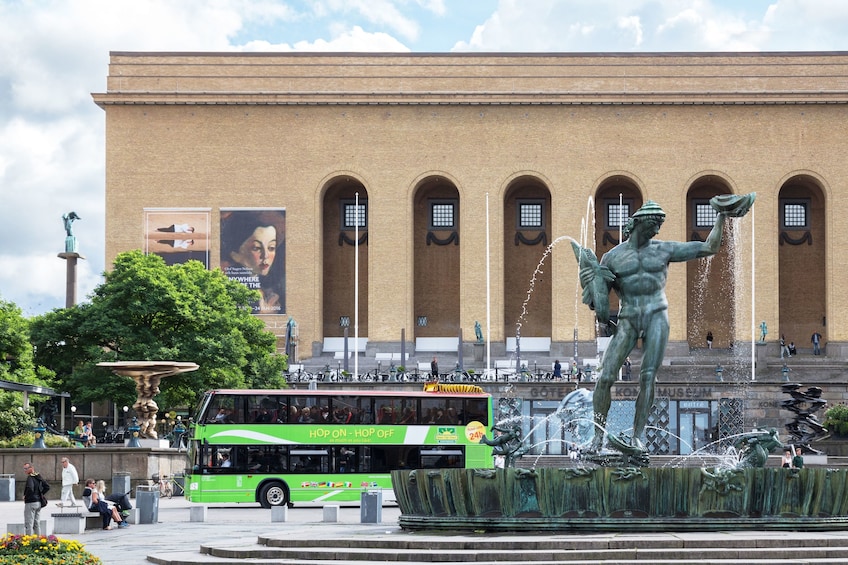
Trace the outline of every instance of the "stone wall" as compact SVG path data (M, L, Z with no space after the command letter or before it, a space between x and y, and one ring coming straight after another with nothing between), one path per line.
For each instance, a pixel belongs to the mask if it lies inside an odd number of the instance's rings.
M76 468L80 477L80 485L75 490L75 497L80 498L86 479L104 480L107 486L107 490L111 490L111 479L115 472L129 473L134 497L135 487L141 484L147 484L154 474L165 475L172 475L184 472L187 459L185 451L180 452L170 449L161 449L96 447L88 449L0 449L0 473L14 475L16 480L15 487L17 500L22 500L26 477L22 470L23 462L31 461L36 471L52 485L47 498L51 500L59 500L61 492L61 459L66 456Z

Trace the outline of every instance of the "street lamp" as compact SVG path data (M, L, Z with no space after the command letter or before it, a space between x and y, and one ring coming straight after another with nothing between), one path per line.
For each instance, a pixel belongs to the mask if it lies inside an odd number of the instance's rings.
M127 447L133 448L137 448L141 447L139 440L139 436L140 428L137 417L133 417L132 421L132 425L127 428L130 433L130 439L127 444Z

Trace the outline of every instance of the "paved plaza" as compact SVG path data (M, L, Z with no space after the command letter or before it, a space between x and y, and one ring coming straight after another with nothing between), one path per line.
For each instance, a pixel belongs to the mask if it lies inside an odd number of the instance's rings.
M161 499L158 512L158 523L132 525L127 529L89 530L78 536L59 534L62 539L78 539L88 551L102 559L105 565L137 565L148 564L147 555L154 553L197 551L201 544L214 542L255 543L259 534L285 533L288 529L302 531L305 526L326 532L333 530L342 532L354 528L378 528L375 524L361 524L359 506L340 507L338 523L324 523L322 506L301 506L289 509L286 523L271 523L271 510L263 509L257 504L230 504L208 505L207 520L203 522L190 522L190 503L181 496L170 499ZM23 522L23 501L0 502L0 510L6 523ZM398 530L397 521L400 510L395 506L385 506L382 513L381 531ZM48 522L48 533L52 533L53 521L50 515L61 510L52 502L42 511L41 519Z
M213 544L217 546L255 546L258 536L287 539L335 539L338 547L346 547L352 538L372 538L375 547L385 543L387 553L381 557L376 549L368 563L398 560L398 550L389 547L398 542L397 537L407 535L398 526L399 509L394 505L382 508L382 523L361 523L359 506L341 507L338 522L323 522L323 507L317 505L296 507L288 510L286 522L271 522L271 512L256 505L221 504L207 506L206 522L190 522L190 503L181 497L161 500L156 524L139 524L120 530L90 530L78 536L59 535L63 538L78 539L88 551L101 558L105 565L149 565L147 557L151 555L178 563L185 559L192 563L220 563L233 561L199 554L200 544ZM848 558L848 532L749 532L736 532L562 534L492 536L484 545L513 543L513 558L522 558L520 547L552 543L567 537L575 547L586 547L584 558L567 563L735 563L825 564L844 563ZM625 558L627 548L647 538L659 546L682 548L677 560L653 559L643 550L631 550L634 558ZM430 540L433 548L441 542L459 543L463 540L480 543L480 534L413 534L420 542ZM23 521L23 502L0 502L0 510L8 523ZM52 532L51 513L58 510L52 501L41 517L48 519L48 529ZM619 559L601 551L590 557L593 548L618 548ZM770 553L767 548L779 545L795 548L780 554ZM733 550L719 558L721 547L739 548L736 558ZM277 559L257 559L255 563L278 563ZM474 555L467 555L467 562L475 561ZM700 552L692 547L703 547Z

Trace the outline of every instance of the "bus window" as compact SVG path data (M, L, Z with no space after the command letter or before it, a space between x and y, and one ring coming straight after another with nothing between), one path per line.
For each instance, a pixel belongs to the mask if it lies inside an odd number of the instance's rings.
M461 446L453 446L448 448L421 449L421 468L457 468L464 467L464 453Z
M320 423L324 421L322 417L322 405L327 406L327 401L322 399L319 403L319 399L313 396L307 397L292 397L292 406L296 406L298 411L290 410L289 423Z
M242 473L247 471L250 459L248 446L232 446L229 452L229 457L230 463L228 472L237 473ZM222 462L221 466L224 467L224 463Z
M402 398L400 401L400 414L397 423L403 425L413 425L418 424L418 414L417 399L411 398Z
M332 397L330 406L332 411L331 419L333 423L350 424L356 424L361 423L363 408L363 404L368 405L368 399L357 396L341 395Z
M422 399L422 410L425 414L422 423L440 425L457 425L462 424L460 414L462 411L462 400L454 398L438 397L436 398L428 398Z
M329 472L329 456L327 448L318 448L307 446L303 446L290 450L290 471L297 473L325 473Z
M472 421L476 421L481 423L485 426L489 425L487 416L488 408L488 399L466 399L464 413L461 423L466 424Z
M255 473L284 473L287 469L287 458L286 454L287 450L287 446L263 446L250 450L247 471Z
M381 424L398 424L403 417L404 407L410 407L414 405L412 399L392 398L379 397L376 403L377 408L376 413L377 421L374 423Z
M215 397L207 391L196 407L194 414L198 423L205 423L210 418L214 417L214 414L211 415L207 412L212 409L209 401Z
M357 472L357 446L341 446L343 447L334 448L335 454L335 472L344 473L353 473Z

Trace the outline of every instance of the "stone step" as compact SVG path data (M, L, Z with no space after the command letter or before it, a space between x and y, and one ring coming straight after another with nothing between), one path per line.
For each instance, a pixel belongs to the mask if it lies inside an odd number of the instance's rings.
M263 565L267 564L332 565L351 563L362 565L391 562L401 565L430 565L434 563L474 563L478 565L516 565L526 563L537 565L564 565L610 563L627 564L701 563L734 564L806 564L845 563L848 559L848 538L843 534L788 532L773 532L769 535L756 532L665 534L635 536L623 534L531 536L437 536L402 533L395 528L395 533L347 536L343 534L327 538L294 537L285 533L259 537L256 544L226 544L202 546L199 551L148 555L148 561L162 565L193 565L202 563Z

